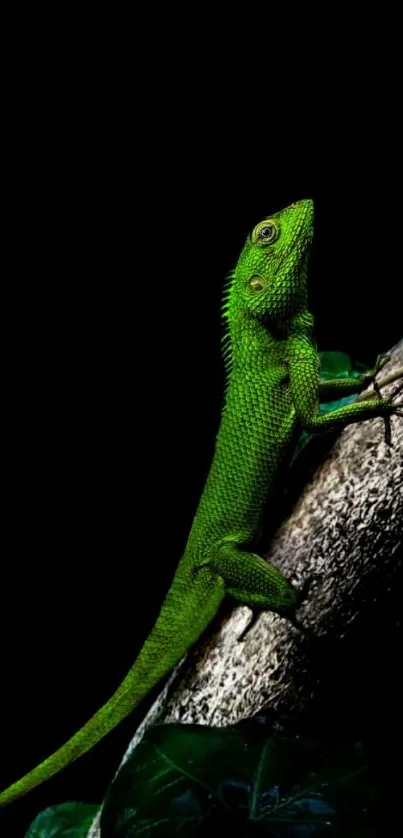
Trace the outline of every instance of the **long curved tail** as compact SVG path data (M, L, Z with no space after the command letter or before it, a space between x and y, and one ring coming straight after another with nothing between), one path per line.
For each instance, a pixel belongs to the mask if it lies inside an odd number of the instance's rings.
M0 793L0 806L4 806L14 801L48 779L89 750L133 710L140 699L137 694L133 693L126 696L119 694L120 688L109 701L69 740L49 757L16 782ZM135 666L126 677L135 676Z
M183 631L188 616L186 607L176 599L176 614L173 608L173 591L165 602L155 625L145 642L135 662L125 678L114 694L76 734L50 756L19 780L0 793L0 807L7 805L45 781L92 748L99 741L129 715L150 690L180 661L191 645L191 639L195 642L197 636L190 638L189 631Z

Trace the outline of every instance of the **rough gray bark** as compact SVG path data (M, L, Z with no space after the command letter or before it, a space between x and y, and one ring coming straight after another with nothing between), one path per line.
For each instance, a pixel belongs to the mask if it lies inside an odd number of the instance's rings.
M299 586L308 577L315 576L308 595L298 614L299 621L313 636L306 636L284 619L270 613L262 613L245 640L237 640L253 616L248 607L237 607L221 624L217 632L190 654L180 665L138 729L124 757L124 762L149 726L157 721L225 725L236 723L268 706L278 715L312 711L336 692L338 705L343 702L343 695L351 697L351 671L347 660L357 661L356 674L359 680L366 665L374 666L371 654L366 657L365 644L370 626L376 625L376 615L401 583L403 546L403 418L392 417L392 449L385 444L384 420L376 419L349 426L320 450L318 464L297 498L289 515L277 531L265 556ZM389 373L403 365L403 344L402 340L390 353L392 359L385 371ZM397 383L386 386L381 395L392 395ZM100 838L96 822L87 838ZM390 631L390 625L376 627L377 635Z

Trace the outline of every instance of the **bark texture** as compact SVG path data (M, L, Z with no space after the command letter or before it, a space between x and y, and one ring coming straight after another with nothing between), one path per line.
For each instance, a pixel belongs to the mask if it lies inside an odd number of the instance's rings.
M376 419L349 426L338 435L317 440L306 464L310 476L299 486L297 477L291 491L291 504L286 518L276 531L264 556L300 587L306 578L313 579L307 598L299 610L298 619L308 633L301 632L286 620L270 613L262 613L243 640L238 639L252 618L252 612L246 607L236 607L207 640L190 653L177 669L137 731L124 757L124 762L149 726L155 722L180 722L222 726L233 724L268 707L281 717L301 713L314 714L324 708L354 711L354 694L358 708L364 690L376 702L380 679L384 689L394 689L390 661L400 628L398 605L402 579L403 537L403 417L391 417L392 447L386 445L384 420ZM403 340L390 352L391 360L384 372L388 374L403 365L403 344ZM99 838L98 818L87 838ZM392 395L398 386L394 383L384 389L381 395Z

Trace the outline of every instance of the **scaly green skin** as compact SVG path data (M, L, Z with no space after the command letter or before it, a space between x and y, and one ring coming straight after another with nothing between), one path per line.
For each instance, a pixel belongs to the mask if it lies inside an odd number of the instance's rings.
M243 603L269 609L292 618L301 596L278 571L254 553L263 509L302 427L314 432L333 428L377 416L388 416L402 408L380 398L345 406L323 416L319 416L319 362L313 338L313 319L307 308L307 264L313 232L313 202L306 200L296 203L257 225L245 244L234 273L230 277L225 291L223 313L226 326L224 354L228 374L225 401L212 464L183 555L157 621L132 668L111 699L60 749L0 795L0 806L9 803L44 781L92 747L130 713L153 686L177 664L210 623L227 593ZM343 393L356 391L367 385L373 376L366 374L361 380L343 381ZM328 400L340 389L340 382L327 382L322 386Z

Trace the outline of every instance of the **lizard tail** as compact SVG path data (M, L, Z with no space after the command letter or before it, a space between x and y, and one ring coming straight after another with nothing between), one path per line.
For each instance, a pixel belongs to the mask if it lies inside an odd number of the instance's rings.
M118 692L79 730L62 746L41 763L16 782L0 793L0 808L16 800L60 771L69 764L89 750L135 708L140 699L136 693L132 694L129 701L119 696ZM132 671L134 676L134 667Z
M182 658L189 648L188 638L181 637L180 631L173 633L172 612L168 621L164 607L153 629L144 644L135 662L120 686L109 700L95 713L93 717L62 746L19 780L0 793L0 808L16 800L48 779L89 750L131 713L145 696Z

